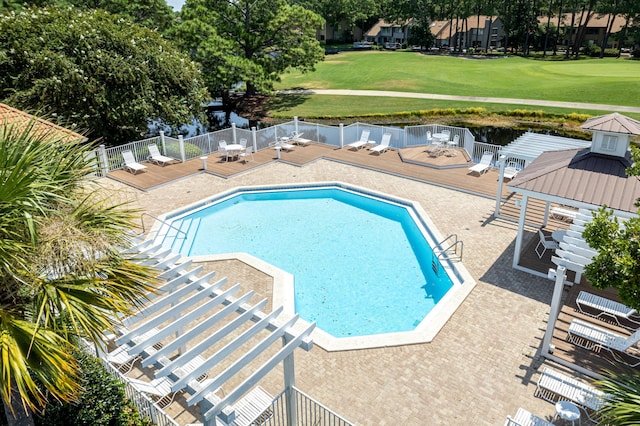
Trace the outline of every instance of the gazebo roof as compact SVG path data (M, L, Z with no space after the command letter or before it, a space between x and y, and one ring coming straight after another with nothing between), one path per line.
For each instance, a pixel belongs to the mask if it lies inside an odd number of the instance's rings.
M561 150L572 148L586 148L591 146L591 141L541 134L530 132L526 132L508 145L499 150L499 155L504 155L508 158L519 159L529 162L533 161L546 151Z
M588 120L580 126L584 130L608 132L635 135L640 135L640 121L638 121L618 113L613 113L588 119Z
M577 206L584 204L592 206L601 206L605 205L615 210L636 213L635 201L640 197L640 180L634 176L627 176L626 170L631 164L630 153L625 157L609 156L591 152L588 148L546 152L522 171L508 185L510 190L535 194L537 198L558 201L564 200Z

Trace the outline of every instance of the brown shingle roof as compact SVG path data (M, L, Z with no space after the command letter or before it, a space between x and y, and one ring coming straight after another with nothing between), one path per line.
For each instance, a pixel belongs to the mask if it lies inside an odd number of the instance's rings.
M35 128L40 132L53 134L63 140L76 141L87 141L86 137L80 134L48 121L34 116L20 110L14 108L0 102L0 125L12 124L15 125L25 125L31 122L35 122Z
M625 157L608 156L592 152L588 149L570 149L565 150L545 152L522 171L508 186L511 189L538 193L598 206L606 205L612 209L635 213L637 209L634 204L640 196L640 180L634 176L627 176L626 170L631 164L630 153Z
M584 130L600 131L636 135L640 135L640 121L638 121L618 113L613 113L596 117L589 119L580 126Z

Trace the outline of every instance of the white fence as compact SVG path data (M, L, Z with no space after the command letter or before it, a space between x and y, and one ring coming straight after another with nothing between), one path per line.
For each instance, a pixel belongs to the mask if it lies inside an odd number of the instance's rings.
M370 130L369 140L380 141L384 133L392 133L390 146L397 149L425 145L427 132L440 133L444 130L449 130L452 138L458 135L460 139L460 146L468 152L473 161L478 162L484 151L490 150L496 154L500 146L476 142L474 136L468 129L464 128L435 124L403 127L380 126L363 123L356 123L345 126L330 126L296 120L258 130L254 127L250 130L236 128L234 124L229 128L185 139L181 136L174 138L166 136L161 132L160 136L137 141L111 148L100 147L96 152L97 166L96 175L106 176L108 172L124 168L122 152L129 150L133 152L135 160L139 162L149 159L148 145L156 144L163 155L178 159L183 162L217 152L220 141L238 144L240 139L247 139L249 145L253 146L254 152L268 148L270 144L282 137L301 132L305 138L324 144L340 147L359 139L362 130Z

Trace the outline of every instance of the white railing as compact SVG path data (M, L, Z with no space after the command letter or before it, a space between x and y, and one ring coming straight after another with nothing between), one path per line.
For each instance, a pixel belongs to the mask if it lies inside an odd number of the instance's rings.
M100 358L105 369L113 376L122 382L125 386L125 393L128 399L137 407L138 411L141 416L150 420L154 425L161 426L179 426L179 424L170 416L165 412L146 395L135 388L120 371L103 358Z
M251 424L258 426L290 426L303 425L326 426L351 426L353 424L298 389L294 387L280 393L274 400L270 407L265 410L265 414ZM295 405L296 421L290 420L287 410L287 402L291 395L295 400Z
M178 139L166 136L161 132L160 136L150 138L111 148L100 147L96 152L97 166L97 175L106 176L108 172L123 168L122 151L131 150L137 161L146 161L149 155L148 144L156 143L163 154L181 161L186 161L217 152L220 141L224 140L228 143L238 143L241 138L247 139L249 145L253 146L255 152L266 149L281 137L290 135L294 132L302 132L305 138L332 146L340 147L360 139L361 132L368 129L370 133L369 140L379 142L384 133L392 133L390 147L399 149L427 144L427 132L438 133L448 129L453 139L457 134L460 138L460 147L465 149L474 162L478 162L486 150L494 153L494 166L497 166L497 153L501 146L477 142L471 132L465 128L435 124L403 127L381 126L363 123L356 123L345 126L332 126L300 121L296 118L294 121L275 125L264 129L237 129L234 124L229 128L184 139L180 135Z

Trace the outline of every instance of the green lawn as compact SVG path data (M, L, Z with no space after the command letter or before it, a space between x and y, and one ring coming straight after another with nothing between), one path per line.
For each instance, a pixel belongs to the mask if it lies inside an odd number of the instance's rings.
M316 89L389 90L395 91L523 99L536 99L634 106L640 106L640 62L613 58L572 61L551 61L531 60L515 57L480 60L455 57L423 55L412 52L373 52L344 52L326 57L325 61L317 65L315 72L304 74L293 72L283 75L281 82L276 85L277 90L301 88ZM329 115L340 115L337 110L351 109L354 115L358 115L354 110L384 113L436 108L481 106L490 110L503 110L517 108L517 102L512 105L501 105L408 99L383 100L370 98L340 99L329 96L324 101L313 96L291 102L289 106L275 105L279 115L322 115L322 109ZM550 111L554 109L529 106L526 109Z

